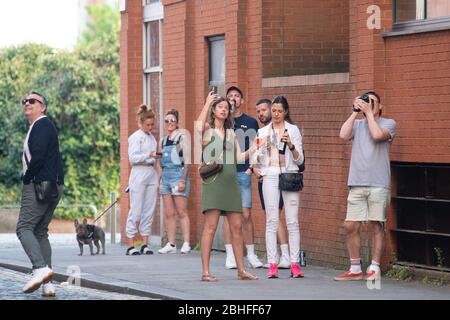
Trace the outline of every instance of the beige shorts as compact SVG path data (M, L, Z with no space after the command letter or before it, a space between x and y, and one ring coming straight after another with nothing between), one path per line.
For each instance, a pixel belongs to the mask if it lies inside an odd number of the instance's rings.
M347 201L347 212L346 221L375 221L386 222L386 210L390 202L391 192L389 189L377 187L350 187L350 190Z

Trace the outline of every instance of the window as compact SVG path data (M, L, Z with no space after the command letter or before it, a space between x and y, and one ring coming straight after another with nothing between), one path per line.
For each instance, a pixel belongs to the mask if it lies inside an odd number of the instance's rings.
M446 0L396 0L395 3L395 22L399 22L430 19L442 17L450 17L450 1Z
M158 114L161 106L160 102L162 69L161 56L161 28L162 20L152 21L145 23L145 28L144 57L144 61L145 103L151 106Z
M450 165L417 164L405 163L392 163L393 172L397 185L396 196L392 198L398 224L394 230L397 241L397 258L400 263L424 266L430 268L450 270Z
M217 36L208 38L209 56L209 86L218 86L218 93L223 96L225 93L225 68L226 64L225 59L225 40L224 36Z

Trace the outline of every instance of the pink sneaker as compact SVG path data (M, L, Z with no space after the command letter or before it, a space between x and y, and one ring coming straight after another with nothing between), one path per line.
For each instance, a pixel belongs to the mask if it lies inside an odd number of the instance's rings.
M292 263L290 268L291 272L291 277L294 278L303 278L304 276L304 274L300 267L298 263Z
M278 268L277 264L273 263L272 262L269 266L269 270L267 274L267 276L269 279L272 278L278 278Z

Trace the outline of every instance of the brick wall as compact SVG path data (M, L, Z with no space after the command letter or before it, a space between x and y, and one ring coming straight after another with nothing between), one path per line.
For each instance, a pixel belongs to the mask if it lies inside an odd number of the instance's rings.
M263 74L266 77L298 75L327 73L348 72L349 64L349 58L348 1L330 0L321 1L309 0L263 0L262 38L263 42L262 58Z
M386 80L385 101L388 115L393 117L398 123L398 137L395 142L392 154L393 160L411 162L450 163L450 31L386 38Z

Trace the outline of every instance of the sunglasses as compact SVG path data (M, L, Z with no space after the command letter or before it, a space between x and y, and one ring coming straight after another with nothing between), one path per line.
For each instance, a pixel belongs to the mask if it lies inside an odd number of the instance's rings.
M38 103L42 104L44 103L40 101L40 100L32 98L28 99L24 99L22 100L22 104L25 105L28 103L31 105L33 105L37 102L40 102Z
M165 122L166 124L171 123L176 123L176 120L172 119L166 119Z

